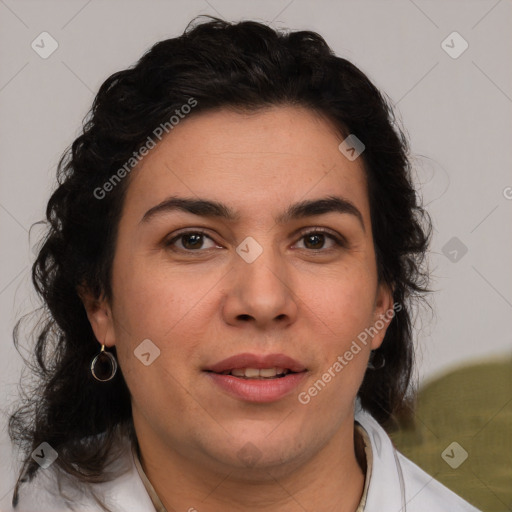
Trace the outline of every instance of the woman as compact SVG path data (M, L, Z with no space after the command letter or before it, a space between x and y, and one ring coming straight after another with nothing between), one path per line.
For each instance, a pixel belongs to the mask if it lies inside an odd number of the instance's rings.
M384 429L407 404L413 361L410 302L426 292L427 278L423 265L431 228L411 183L406 140L394 122L390 107L364 74L346 60L335 56L320 36L312 32L279 33L254 21L230 24L215 18L188 28L183 36L157 43L134 67L114 74L100 88L84 130L60 162L59 186L48 203L47 217L51 227L33 267L33 280L49 311L35 347L40 377L38 392L11 418L10 433L28 455L13 496L13 510L210 511L476 511L396 451Z

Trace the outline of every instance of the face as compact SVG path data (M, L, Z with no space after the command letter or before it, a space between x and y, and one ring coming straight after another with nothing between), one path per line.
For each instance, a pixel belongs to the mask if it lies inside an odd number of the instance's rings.
M366 182L361 158L350 161L337 149L342 139L329 122L307 109L282 106L244 115L226 110L195 114L182 121L132 171L120 221L113 267L113 301L86 308L98 341L117 348L118 361L132 396L133 415L138 437L184 459L232 468L247 465L247 458L260 468L304 462L352 424L354 401L365 372L370 350L380 346L386 327L356 349L353 343L364 330L372 327L393 306L387 288L378 283ZM194 202L167 202L170 197ZM216 202L216 207L199 201Z

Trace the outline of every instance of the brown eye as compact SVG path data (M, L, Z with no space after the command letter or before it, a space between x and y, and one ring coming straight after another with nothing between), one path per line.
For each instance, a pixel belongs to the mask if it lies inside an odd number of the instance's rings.
M314 249L322 249L325 242L325 236L322 234L318 234L314 233L316 234L310 234L305 236L304 239L304 243L307 248Z
M201 248L204 242L203 237L203 235L199 234L185 234L180 237L182 240L182 244L184 248L189 249L196 249Z
M337 246L345 246L343 239L329 232L322 230L314 230L306 233L302 235L301 240L304 240L304 248L309 249L313 251L320 251L323 249L327 251L331 250ZM330 247L325 248L326 241L328 240L332 241Z
M175 250L189 252L198 252L202 249L210 249L216 245L212 239L202 231L191 231L187 232L184 232L172 238L172 239L165 243L165 246ZM211 247L205 247L205 242L208 240L212 242Z

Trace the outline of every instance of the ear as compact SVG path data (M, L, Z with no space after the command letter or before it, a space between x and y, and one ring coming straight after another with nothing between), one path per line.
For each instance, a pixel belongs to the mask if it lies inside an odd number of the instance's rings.
M96 299L87 287L81 285L77 288L77 292L83 304L93 331L98 342L108 347L114 346L116 341L111 308L109 303L103 296Z
M377 291L374 311L373 326L377 333L373 336L371 344L371 349L374 350L378 349L382 343L388 327L395 314L395 311L393 301L393 292L390 286L384 283L379 283Z

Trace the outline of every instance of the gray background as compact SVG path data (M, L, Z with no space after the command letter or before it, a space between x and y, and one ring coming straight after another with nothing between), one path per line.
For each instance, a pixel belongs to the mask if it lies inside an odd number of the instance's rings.
M431 256L435 294L430 298L436 314L423 313L418 322L418 377L424 383L461 365L512 356L512 337L508 328L512 309L512 231L509 226L512 215L512 75L511 0L477 0L316 1L292 0L255 2L227 0L159 1L82 1L0 0L0 245L1 249L0 282L0 508L9 502L17 460L6 435L6 419L16 394L22 363L12 344L12 329L17 318L40 305L30 283L30 266L34 259L32 248L41 230L34 227L29 241L28 231L32 223L43 218L45 206L55 182L55 168L61 154L74 138L99 86L112 73L133 64L155 41L181 34L187 23L197 14L213 14L231 21L249 19L272 23L276 28L311 29L321 33L337 54L354 62L391 98L410 137L418 182L435 225ZM51 56L43 60L30 46L43 30L49 32L60 46ZM456 60L448 55L441 45L451 32L457 31L470 45Z

